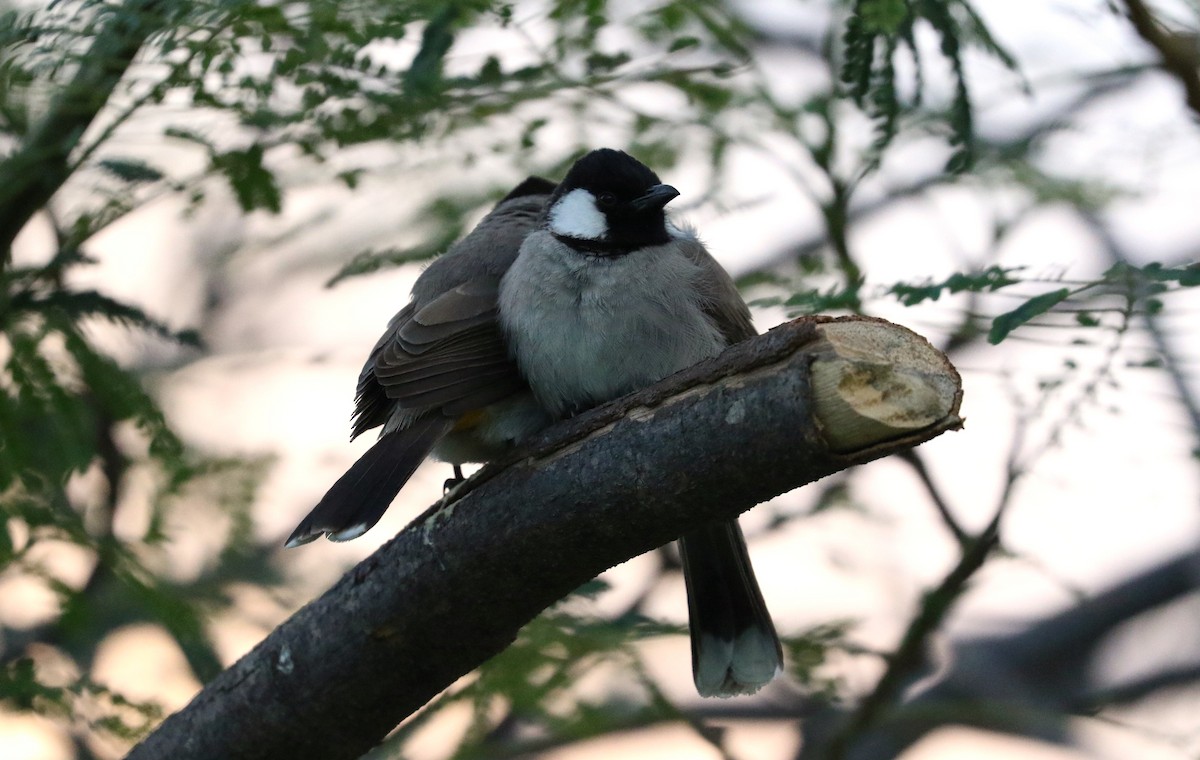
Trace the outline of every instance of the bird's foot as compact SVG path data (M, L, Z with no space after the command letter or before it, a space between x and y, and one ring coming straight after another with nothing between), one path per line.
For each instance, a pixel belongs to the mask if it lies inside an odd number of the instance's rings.
M452 490L463 483L466 479L462 472L460 465L453 465L454 477L446 480L443 486L443 495L447 494Z

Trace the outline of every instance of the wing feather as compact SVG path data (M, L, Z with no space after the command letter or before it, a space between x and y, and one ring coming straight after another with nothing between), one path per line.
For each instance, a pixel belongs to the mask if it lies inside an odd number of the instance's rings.
M527 387L509 355L497 317L498 278L482 277L459 284L419 308L406 307L393 320L371 354L360 377L354 424L354 435L386 422L394 407L421 413L438 412L452 417L502 399Z

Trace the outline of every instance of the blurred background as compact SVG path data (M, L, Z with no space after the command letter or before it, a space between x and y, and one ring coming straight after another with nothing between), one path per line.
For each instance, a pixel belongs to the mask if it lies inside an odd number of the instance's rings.
M683 581L673 548L629 560L531 623L511 649L463 679L390 736L369 758L734 758L849 757L1195 758L1200 752L1200 563L1200 45L1195 1L816 0L344 2L0 1L0 511L0 755L9 760L114 758L439 497L449 466L427 462L378 526L356 541L283 550L282 539L371 441L347 442L355 381L363 360L426 261L472 226L504 192L532 172L556 179L585 149L626 148L683 193L671 206L737 279L762 331L799 314L856 312L889 318L930 338L963 372L965 430L763 503L742 518L765 595L787 644L789 672L754 697L702 701L691 687Z

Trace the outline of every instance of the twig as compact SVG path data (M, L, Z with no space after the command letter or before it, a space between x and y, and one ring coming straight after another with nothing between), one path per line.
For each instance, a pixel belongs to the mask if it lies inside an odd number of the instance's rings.
M960 545L964 546L971 542L970 537L957 521L943 495L934 483L922 457L914 449L897 455L899 459L909 464L915 471L928 493L945 525L951 532Z
M1182 40L1174 37L1164 30L1152 13L1141 0L1124 0L1130 21L1138 35L1158 52L1162 59L1162 68L1176 78L1182 86L1185 92L1186 103L1196 116L1200 117L1200 58L1194 49L1189 50L1187 44Z
M837 732L827 745L826 756L832 760L845 759L853 741L874 725L891 704L895 702L901 688L911 674L923 666L928 637L939 627L962 593L967 582L984 563L999 541L999 525L1003 513L1003 509L997 511L991 522L968 547L957 564L936 588L926 595L920 610L906 631L899 647L891 656L886 670L874 689L860 704L841 730Z
M1163 369L1172 383L1178 399L1188 417L1197 450L1200 450L1200 400L1193 391L1186 372L1179 359L1168 343L1159 321L1153 314L1147 312L1140 315L1163 363ZM1088 214L1083 216L1092 233L1098 237L1105 252L1114 263L1130 263L1129 254L1113 235L1110 229L1095 215Z
M1193 684L1200 680L1200 663L1193 662L1173 668L1148 674L1135 680L1119 684L1107 689L1083 695L1073 709L1080 712L1087 712L1107 706L1131 703L1162 690L1176 686Z

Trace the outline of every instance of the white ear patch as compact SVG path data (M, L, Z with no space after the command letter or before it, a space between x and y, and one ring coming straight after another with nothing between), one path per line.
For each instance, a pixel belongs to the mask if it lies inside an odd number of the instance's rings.
M563 195L551 208L548 217L548 226L553 233L567 237L588 240L600 240L606 237L608 230L607 220L595 203L595 197L588 191L582 188L577 188Z

